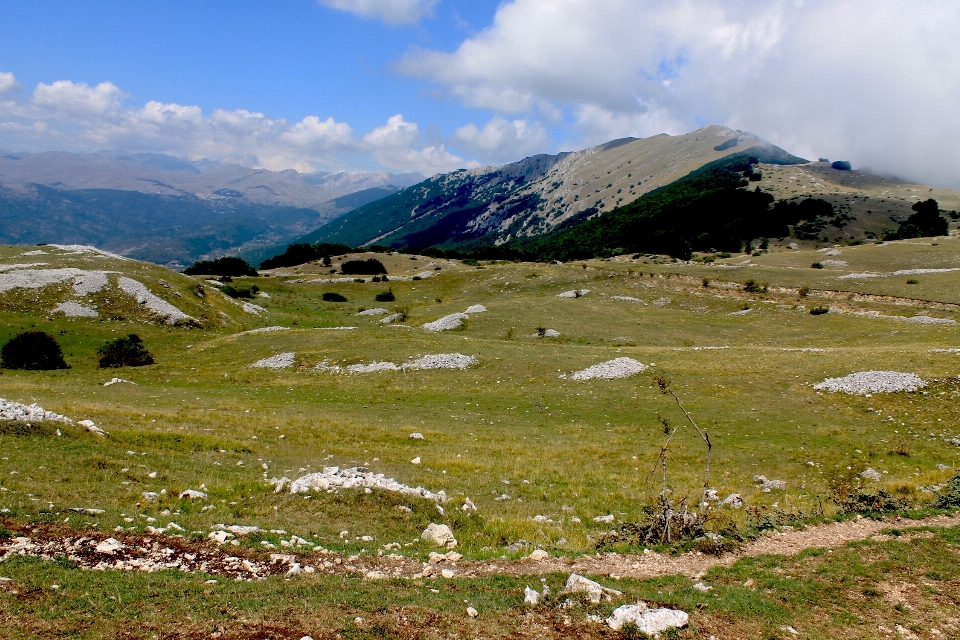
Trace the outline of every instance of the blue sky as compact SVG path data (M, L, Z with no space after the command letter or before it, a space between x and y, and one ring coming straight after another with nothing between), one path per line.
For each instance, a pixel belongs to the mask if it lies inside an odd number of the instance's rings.
M951 186L960 184L960 121L953 115L960 106L960 49L953 43L960 28L960 4L944 0L767 0L351 0L78 2L36 0L0 3L0 148L19 151L120 149L222 159L275 169L420 171L426 173L511 161L534 153L578 149L619 137L685 133L709 122L751 131L800 155L850 159L856 165Z

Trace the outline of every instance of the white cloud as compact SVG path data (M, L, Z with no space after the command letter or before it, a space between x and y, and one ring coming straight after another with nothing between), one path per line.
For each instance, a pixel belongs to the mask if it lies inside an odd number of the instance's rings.
M440 0L319 0L321 4L332 8L351 13L367 18L374 18L393 25L399 24L414 23L427 16L432 15L435 6Z
M451 139L450 143L469 152L484 162L497 164L514 161L520 158L549 150L550 143L547 131L541 123L521 119L510 121L500 116L495 116L480 129L472 123L457 129Z
M102 115L120 112L122 100L127 96L110 82L103 82L92 88L84 83L75 83L68 80L61 80L48 85L42 83L38 84L33 93L33 105L57 113L83 118Z
M20 85L12 72L0 72L0 95L3 95L7 93L14 93L20 89Z
M125 106L126 94L112 83L104 82L94 87L65 80L48 84L39 84L27 100L0 102L0 130L4 135L4 147L27 151L54 149L83 152L105 149L121 149L132 152L146 151L198 158L206 157L276 170L294 168L302 172L319 169L382 168L431 174L477 164L448 152L440 140L425 139L417 123L407 121L401 113L390 117L385 124L359 136L348 123L310 115L291 125L286 120L251 111L218 109L205 115L200 107L150 101L140 108Z
M548 111L550 106L572 114L576 144L593 143L620 136L686 132L706 123L725 124L759 134L799 154L839 157L912 178L960 187L960 119L954 115L960 100L960 49L955 43L960 27L960 4L952 0L806 0L761 2L742 0L606 0L602 3L573 0L513 0L500 5L492 25L450 52L416 50L398 61L398 70L436 83L466 105L517 114ZM464 138L479 138L478 132L464 132Z

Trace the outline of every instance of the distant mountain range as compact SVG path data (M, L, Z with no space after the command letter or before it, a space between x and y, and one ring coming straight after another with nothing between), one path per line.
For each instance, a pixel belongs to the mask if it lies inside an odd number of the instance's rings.
M63 152L5 153L0 157L0 243L89 243L118 253L175 267L206 257L238 253L256 262L277 247L348 211L425 179L419 174L321 172L303 175L294 170L272 171L207 160L191 161L160 154L123 154L111 152L84 155Z

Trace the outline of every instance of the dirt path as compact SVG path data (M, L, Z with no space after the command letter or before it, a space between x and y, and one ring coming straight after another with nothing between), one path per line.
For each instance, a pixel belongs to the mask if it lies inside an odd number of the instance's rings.
M835 548L851 542L870 539L886 528L960 527L960 512L952 516L942 515L919 520L910 520L897 517L880 520L861 518L848 521L770 532L736 552L717 557L691 552L677 557L651 552L633 555L610 553L572 558L464 561L455 554L444 556L437 554L427 563L397 556L353 556L346 558L330 553L274 554L268 559L261 554L242 551L230 546L217 546L210 542L190 543L179 537L144 536L124 534L117 540L99 532L65 534L49 528L26 527L14 533L14 537L0 543L0 564L8 557L17 555L47 558L68 557L83 568L149 571L175 569L187 572L202 572L234 579L262 579L270 575L289 573L361 574L368 578L416 578L430 576L472 578L498 575L533 576L551 573L569 573L639 579L670 575L682 575L697 579L714 566L729 566L742 558L768 554L793 555L810 548Z

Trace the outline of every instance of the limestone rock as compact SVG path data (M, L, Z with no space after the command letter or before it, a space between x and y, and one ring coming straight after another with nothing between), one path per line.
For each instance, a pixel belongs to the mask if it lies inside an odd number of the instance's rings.
M598 603L602 600L610 601L615 597L622 596L621 592L616 590L604 587L598 583L583 577L573 572L569 577L565 586L564 593L583 593L587 595L591 602Z
M678 610L664 608L650 609L643 602L632 605L625 605L615 609L607 621L608 626L615 630L620 630L625 624L634 623L641 632L651 635L659 634L670 629L687 627L689 618L688 613Z
M422 539L432 542L438 546L444 546L450 549L457 547L457 542L452 531L448 525L432 523L421 534Z

